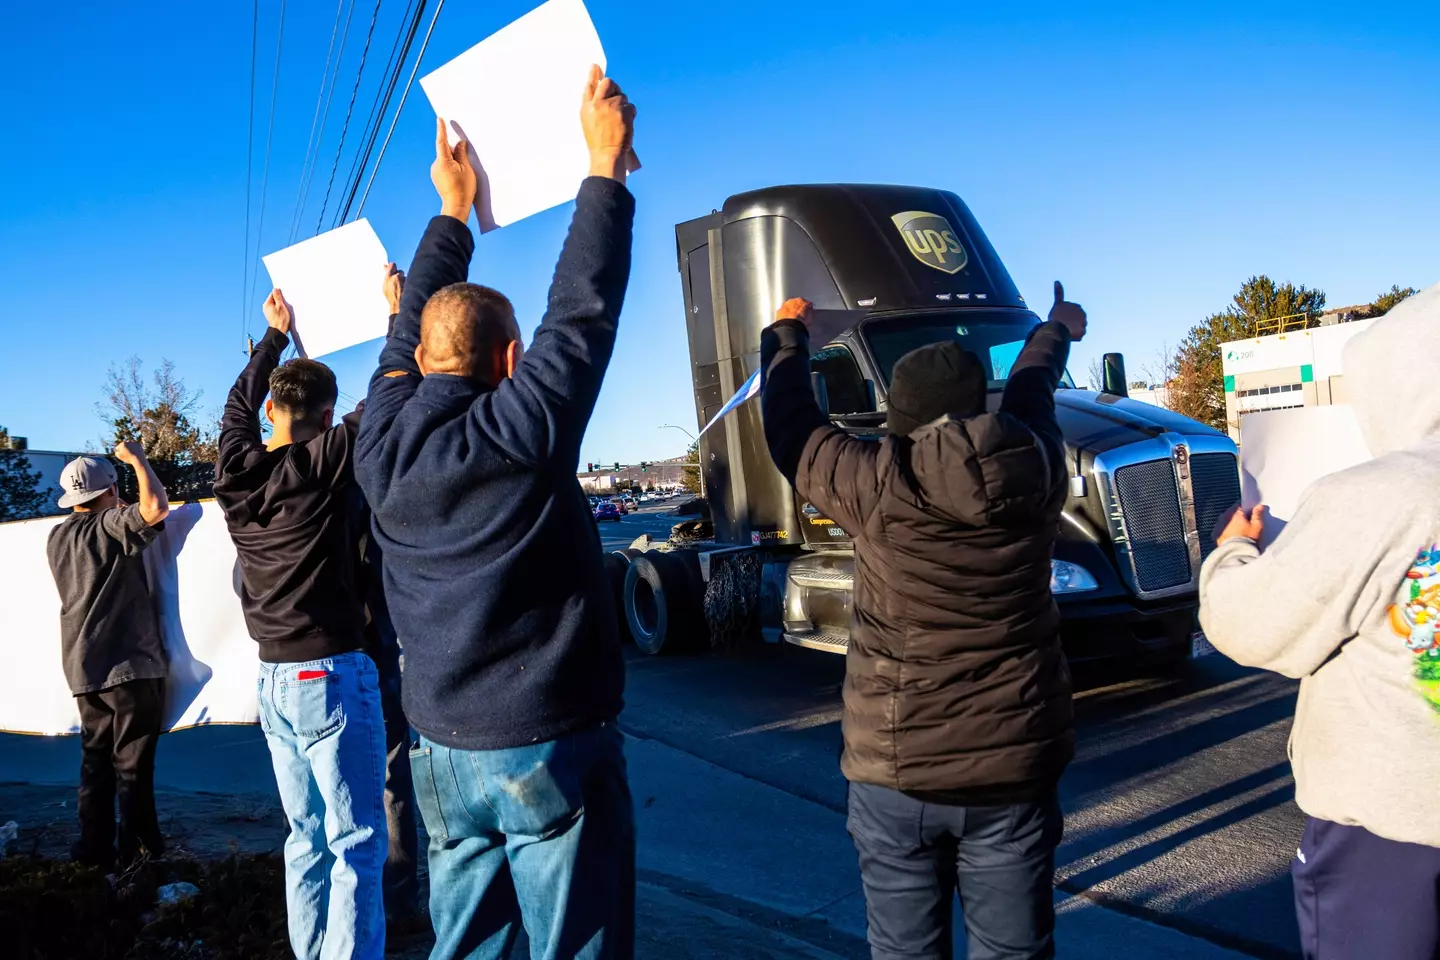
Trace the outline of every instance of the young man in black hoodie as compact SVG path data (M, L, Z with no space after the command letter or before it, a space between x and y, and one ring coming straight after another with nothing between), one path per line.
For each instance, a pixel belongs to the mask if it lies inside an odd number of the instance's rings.
M230 393L223 414L215 491L237 551L242 607L250 633L260 646L259 710L290 831L285 846L288 920L291 945L297 958L382 958L385 944L382 874L388 844L384 806L385 734L377 668L366 653L354 513L353 451L359 413L332 427L338 391L333 373L324 364L302 358L278 365L294 316L277 288L264 303L269 328ZM273 426L269 441L263 440L256 414L262 403Z
M1066 491L1063 438L1055 416L1054 391L1064 373L1070 343L1085 334L1085 313L1057 285L1051 320L1034 328L1008 375L997 413L986 413L990 382L1003 378L955 341L930 344L897 360L889 383L887 437L876 443L845 434L819 409L810 387L809 302L788 300L761 338L762 412L771 457L798 492L855 537L856 551L854 613L844 689L842 771L850 782L848 823L860 860L874 960L949 960L951 901L959 890L972 960L1035 960L1053 956L1053 855L1063 828L1055 784L1074 752L1070 679L1058 635L1058 613L1049 588L1051 554Z
M614 609L588 504L575 478L579 447L611 353L628 276L634 201L624 185L635 112L617 86L593 69L580 114L593 166L579 189L572 225L551 284L547 313L524 357L509 300L494 290L465 282L474 242L466 223L477 187L464 142L450 148L439 120L432 176L443 206L426 230L406 280L399 316L371 382L357 448L357 474L374 514L374 533L384 552L385 597L406 650L404 710L421 739L411 754L417 800L429 837L430 910L437 940L432 959L507 956L523 920L534 957L621 958L633 955L634 885L633 814L616 718L622 706L623 665Z

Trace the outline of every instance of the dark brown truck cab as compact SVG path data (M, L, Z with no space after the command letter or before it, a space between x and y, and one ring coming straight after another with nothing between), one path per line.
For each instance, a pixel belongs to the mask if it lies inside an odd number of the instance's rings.
M926 188L873 185L801 185L768 188L730 197L719 211L676 225L677 253L688 326L697 424L704 427L758 368L761 332L785 298L802 296L815 303L812 368L817 397L837 425L858 435L878 438L883 434L890 372L902 354L937 339L958 340L989 366L993 404L1029 330L1039 322L965 204L953 193ZM1210 531L1219 515L1240 499L1236 447L1228 437L1200 423L1124 396L1123 375L1102 393L1079 390L1068 379L1056 393L1071 479L1055 550L1052 585L1063 616L1063 642L1072 661L1103 658L1176 659L1189 657L1195 625L1199 566L1214 546ZM851 534L799 497L770 461L757 400L733 410L702 435L699 453L717 541L706 550L755 553L761 560L760 617L764 638L842 653L848 642L853 574Z

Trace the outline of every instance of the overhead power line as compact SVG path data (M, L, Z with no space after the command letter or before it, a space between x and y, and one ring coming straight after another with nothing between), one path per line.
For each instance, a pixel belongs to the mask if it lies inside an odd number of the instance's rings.
M445 1L439 0L411 72L379 153L376 159L355 215L357 219L362 215L365 204L385 153L422 62L437 20Z
M363 173L362 158L368 161L368 151L372 150L385 109L389 99L409 51L409 45L417 28L426 0L421 0L420 11L414 11L414 0L408 0L407 7L401 19L399 27L359 139L364 146L356 149L340 195L348 197L353 194L355 184ZM343 215L338 215L332 223L332 227L343 221Z
M272 87L272 91L260 204L256 238L257 242L256 261L260 258L260 250L263 246L263 228L268 187L268 173L270 162L276 104L283 46L283 38L286 10L286 0L281 0L280 20L277 35L276 59ZM253 306L260 267L257 262L252 277L249 304Z
M249 326L248 301L250 257L249 253L251 192L252 179L254 106L258 33L259 0L254 0L252 16L252 53L250 71L250 84L249 117L247 128L246 157L246 194L244 247L242 257L242 337L248 337Z
M316 102L297 189L297 195L287 242L294 241L301 213L306 179L306 170L311 166L314 143L318 123L325 100L325 94L341 18L344 8L345 0L337 0L337 8L329 46L327 50L327 58L323 69Z
M303 221L304 211L308 204L308 197L321 156L333 97L343 63L343 56L347 41L356 0L350 0L342 33L339 52L336 59L335 69L331 77L329 90L326 95L324 111L321 118L319 132L310 166L306 173L300 207L300 221ZM300 222L297 221L291 240L293 241L300 231Z
M362 53L355 83L342 130L341 139L332 168L321 213L317 221L316 233L320 233L320 226L323 222L338 166L343 151L348 128L363 77L366 62L382 0L376 0Z

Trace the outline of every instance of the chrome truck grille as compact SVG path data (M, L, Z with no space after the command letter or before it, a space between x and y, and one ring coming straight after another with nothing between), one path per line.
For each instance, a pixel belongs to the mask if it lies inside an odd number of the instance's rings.
M1159 598L1192 591L1197 588L1200 565L1214 548L1212 529L1221 515L1241 500L1236 448L1228 439L1219 437L1185 437L1170 434L1108 452L1096 458L1095 469L1121 571L1131 589L1142 598Z

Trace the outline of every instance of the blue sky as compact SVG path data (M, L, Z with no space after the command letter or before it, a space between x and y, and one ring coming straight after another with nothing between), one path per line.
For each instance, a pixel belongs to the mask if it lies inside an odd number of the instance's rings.
M1440 280L1440 6L1433 4L1232 3L1168 4L894 4L736 0L707 4L589 0L614 73L639 106L635 264L615 356L581 458L628 462L678 455L687 441L659 424L695 422L673 235L674 223L704 214L738 191L784 182L889 181L951 188L968 202L1030 302L1045 305L1055 277L1089 310L1092 334L1071 359L1078 380L1099 352L1122 349L1137 372L1256 273L1324 288L1332 305L1367 301L1393 283L1423 287ZM93 1L64 9L31 4L8 11L0 83L9 94L0 164L0 258L6 267L5 376L0 379L0 422L41 449L78 449L102 433L94 409L108 365L138 354L149 368L168 357L215 411L243 362L243 330L260 333L264 269L247 313L243 305L246 128L250 77L251 4L155 2L125 7ZM335 6L330 0L288 2L261 253L286 245ZM406 263L436 203L428 178L434 116L416 84L364 211L395 258ZM528 336L542 314L545 292L571 211L567 205L481 238L471 276L510 294ZM448 60L534 5L534 0L451 1L443 11L421 73ZM302 235L313 233L372 5L358 3ZM252 218L256 227L280 0L261 0ZM342 182L405 4L384 0L339 177ZM360 396L379 345L370 343L333 357L343 391Z

